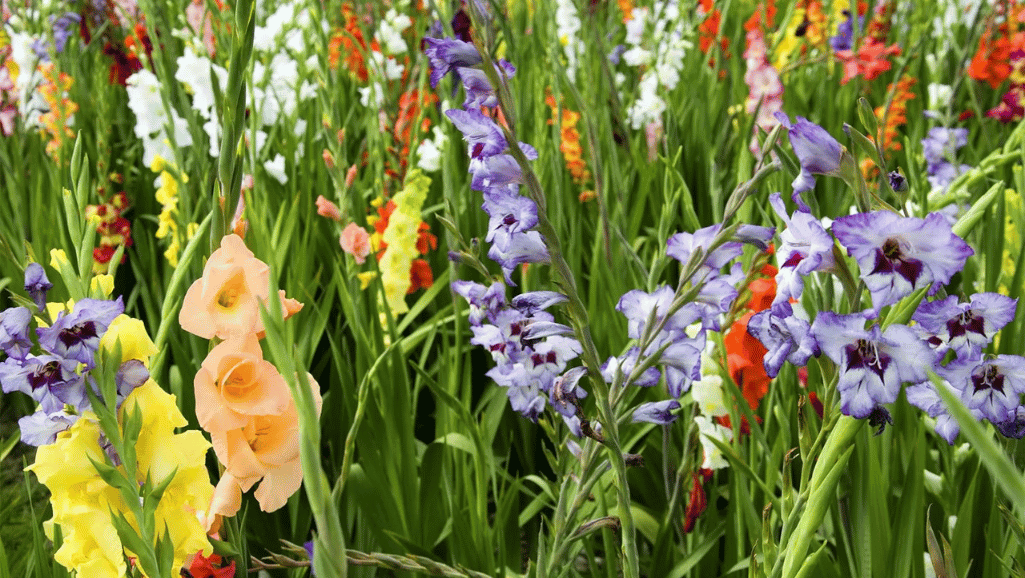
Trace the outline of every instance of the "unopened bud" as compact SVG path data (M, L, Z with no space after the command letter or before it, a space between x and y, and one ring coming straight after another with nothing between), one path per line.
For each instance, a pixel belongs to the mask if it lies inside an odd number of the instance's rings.
M353 164L348 170L346 175L345 184L347 188L352 186L355 180L357 173L357 166Z
M334 158L332 154L329 150L325 148L322 153L322 156L326 166L329 169L333 169L335 166L335 162Z

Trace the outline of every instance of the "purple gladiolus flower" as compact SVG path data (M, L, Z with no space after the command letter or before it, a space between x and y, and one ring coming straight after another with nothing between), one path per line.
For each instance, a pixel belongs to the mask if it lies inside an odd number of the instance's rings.
M667 255L685 264L690 260L691 256L697 248L707 249L721 229L721 225L717 224L700 229L692 233L683 232L672 235L667 242ZM701 270L707 273L716 273L732 260L742 254L742 243L734 241L726 241L705 255Z
M11 358L24 359L31 349L33 345L28 333L29 324L32 317L31 311L24 307L13 307L0 313L0 349Z
M677 416L671 413L671 411L679 408L680 404L676 399L654 402L642 403L634 412L632 418L633 422L647 422L662 425L666 425L676 420Z
M579 401L587 396L587 392L579 387L580 380L588 371L583 367L575 367L567 371L562 375L555 378L551 387L549 395L549 400L554 409L565 417L573 417L576 413Z
M971 296L970 303L959 303L957 296L950 296L944 299L921 304L912 319L929 335L928 342L943 351L948 348L954 350L959 358L978 358L981 354L982 350L993 338L996 333L1014 318L1017 300L995 293L979 293Z
M24 287L36 305L39 311L43 311L46 305L47 292L54 286L49 281L42 266L37 263L30 263L25 270L25 274Z
M76 373L77 361L51 355L29 356L22 360L9 358L0 364L0 389L6 393L18 391L29 395L42 406L43 410L49 412L60 410L66 403L80 409L88 406L88 399L84 389L84 378Z
M472 43L450 38L434 38L426 37L424 41L424 52L428 56L431 68L430 81L433 90L439 82L452 68L475 66L482 62L481 56Z
M796 124L791 123L788 116L782 112L777 112L774 116L788 131L790 143L800 163L801 171L792 183L793 191L792 199L797 203L800 210L806 212L810 210L801 197L801 193L813 189L815 184L814 173L832 176L840 176L841 158L844 151L839 142L820 126L798 115Z
M794 315L789 302L784 302L773 308L758 312L750 318L747 328L750 334L759 340L768 350L763 359L763 364L769 377L774 378L780 371L784 362L788 360L797 367L805 366L809 358L819 354L819 348L808 322Z
M65 13L58 18L51 16L51 20L55 41L55 49L57 53L63 53L69 39L72 35L73 31L77 32L78 26L81 21L81 16L75 12L69 12Z
M924 411L936 421L935 432L952 445L959 433L959 426L957 422L950 414L946 405L939 396L931 380L919 384L908 386L906 392L908 402ZM963 392L951 385L949 381L943 380L943 386L957 397L961 397Z
M776 253L780 265L776 277L777 290L773 302L773 308L785 303L792 299L798 300L802 296L805 277L816 271L826 271L835 266L835 260L833 255L834 241L819 221L809 213L798 211L788 218L780 193L773 193L770 197L770 203L777 214L786 224L787 228L780 233L781 244Z
M853 49L853 18L850 10L844 10L843 13L846 19L838 24L837 29L837 35L830 37L830 46L836 52ZM860 31L864 23L864 16L858 16L858 27Z
M866 318L863 314L839 315L829 311L821 311L810 328L821 349L838 367L841 374L836 388L841 397L841 409L844 414L860 419L868 417L877 405L895 402L903 382L919 383L926 379L925 367L932 364L934 357L932 350L920 340L912 329L902 325L891 325L884 331L877 326L864 329Z
M150 377L149 371L141 361L136 359L131 359L121 364L117 372L115 377L117 396L117 404L119 408L121 403L134 390L144 384Z
M538 222L537 205L531 200L507 189L488 189L483 194L485 200L482 206L483 210L490 216L488 232L484 240L488 242L496 242L496 233L503 232L502 238L506 238L532 229Z
M1020 397L1025 391L1025 358L1012 355L998 355L991 359L985 360L955 360L940 370L941 374L949 380L953 387L962 391L962 402L978 417L983 417L996 424L1007 421L1009 416L1020 404Z
M33 414L20 418L18 423L21 434L21 439L24 443L35 446L49 445L55 442L59 433L68 430L78 420L79 416L70 414L62 410L50 412L39 410Z
M487 287L474 282L458 280L451 283L452 290L468 301L470 308L469 321L472 326L480 326L485 318L493 323L498 312L506 307L505 296L505 286L498 281Z
M516 267L524 263L547 263L550 259L546 245L542 236L536 231L527 231L514 235L510 235L506 238L495 240L488 252L488 257L502 267L506 283L515 286L511 276Z
M474 68L460 67L456 69L462 80L466 95L463 105L464 109L487 107L493 107L499 104L495 88L489 82L483 70ZM514 76L516 69L512 64L501 58L497 63L496 69L501 81L505 82Z
M122 300L120 296L116 301L81 299L70 314L62 312L51 327L36 329L40 345L48 352L66 358L76 360L91 368L95 365L94 354L98 349L100 339L112 321L124 311Z
M500 128L493 120L476 109L464 110L452 109L444 112L462 134L468 145L470 158L475 159L493 156L501 153L507 149L507 143Z
M630 348L624 355L618 357L612 356L601 366L602 378L609 384L614 383L617 372L621 372L624 378L628 378L636 367L640 352L639 346ZM624 384L624 386L634 385L640 387L650 387L657 384L661 376L659 370L653 367L649 367L640 374L633 382Z
M471 186L472 190L485 191L491 188L498 188L522 184L524 179L522 170L519 164L511 154L500 154L488 157L472 159L470 163L470 171L472 175ZM537 156L536 149L520 142L520 146L528 160L535 160Z
M846 216L835 220L832 225L833 234L857 261L861 271L861 277L871 293L874 310L878 313L882 307L895 303L915 290L925 287L936 289L964 267L965 262L974 252L961 238L955 235L942 215L933 212L924 219L902 217L887 210Z
M897 171L892 171L888 173L889 185L894 192L904 192L908 190L908 183L906 178Z
M933 189L945 190L953 180L971 168L968 164L955 164L956 151L967 144L968 130L963 128L932 127L926 137L922 139L923 153L926 160L928 180Z

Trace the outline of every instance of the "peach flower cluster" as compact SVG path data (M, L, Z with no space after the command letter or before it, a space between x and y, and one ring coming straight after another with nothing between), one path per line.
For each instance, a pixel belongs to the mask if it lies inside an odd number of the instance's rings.
M200 337L219 340L203 362L194 379L197 418L202 428L208 432L217 457L225 469L216 487L210 509L209 525L213 524L216 515L232 516L240 509L242 493L259 484L254 494L262 509L269 512L281 508L302 483L297 409L284 378L270 362L264 359L260 343L264 329L259 306L270 298L269 267L252 253L238 235L225 236L206 264L203 275L188 289L179 318L182 328ZM302 309L302 304L279 293L285 318ZM317 383L309 375L309 381L319 414L321 399Z

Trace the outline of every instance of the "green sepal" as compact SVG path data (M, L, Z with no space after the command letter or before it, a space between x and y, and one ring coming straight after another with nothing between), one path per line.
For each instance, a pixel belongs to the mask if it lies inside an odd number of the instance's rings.
M145 542L131 525L123 513L110 510L111 520L124 548L131 550L136 556L138 564L148 576L161 576L158 565L152 546Z
M860 97L858 100L858 114L862 124L871 135L875 138L879 138L878 118L877 118L874 110L871 106L866 98ZM876 156L875 146L873 144L871 156ZM853 127L851 130L854 131Z

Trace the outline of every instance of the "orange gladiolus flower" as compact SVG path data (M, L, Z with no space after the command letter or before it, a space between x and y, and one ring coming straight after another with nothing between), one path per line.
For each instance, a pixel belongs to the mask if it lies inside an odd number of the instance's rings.
M979 40L979 46L968 68L968 74L975 80L986 82L994 89L998 88L1010 75L1012 71L1012 67L1010 63L1010 57L1012 48L1010 40L1003 36L993 40L992 31L988 30Z
M211 515L233 516L241 506L241 493L247 491L259 482L254 495L263 511L272 512L284 506L290 496L298 490L302 482L298 413L294 402L289 396L289 405L281 415L249 416L244 427L223 432L211 432L211 441L218 459L226 468L215 490L210 510ZM307 374L316 405L316 414L320 414L322 403L319 386L312 376Z
M257 258L245 245L241 238L233 234L222 239L220 248L213 252L206 264L202 277L194 282L186 294L179 317L180 324L183 329L203 338L210 339L216 336L222 339L263 331L263 323L260 318L258 301L267 301L269 294L269 267Z
M231 338L217 345L204 360L194 379L197 418L202 428L207 431L225 431L243 427L253 415L279 415L287 409L292 397L283 378L271 363L265 360L255 333L242 338Z

